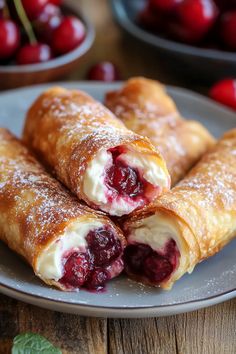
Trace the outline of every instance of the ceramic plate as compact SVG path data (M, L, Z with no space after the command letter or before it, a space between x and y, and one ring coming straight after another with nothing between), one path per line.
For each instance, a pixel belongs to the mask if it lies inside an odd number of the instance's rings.
M138 317L161 316L175 314L190 311L222 302L236 296L236 259L235 255L236 239L218 254L197 266L191 275L186 275L175 284L170 292L140 285L121 276L111 281L103 293L96 293L81 291L76 293L62 292L47 286L34 276L32 269L27 265L4 245L0 243L0 291L4 294L29 303L54 310L92 316L117 317ZM179 109L185 117L198 120L205 124L210 131L218 138L227 129L233 128L236 124L236 114L199 95L183 89L170 87L168 91L175 101ZM44 85L10 91L0 95L0 105L1 109L0 120L0 125L8 128L19 136L22 129L25 113L31 103L48 85ZM63 86L85 90L97 99L102 100L106 91L118 87L120 83L112 84L73 82L75 83L61 83Z

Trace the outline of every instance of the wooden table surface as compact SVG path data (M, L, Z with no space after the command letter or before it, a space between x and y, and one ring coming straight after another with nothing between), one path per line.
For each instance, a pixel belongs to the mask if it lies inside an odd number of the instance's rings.
M21 332L30 331L44 335L53 343L62 349L63 353L101 354L105 353L118 354L172 353L191 354L205 353L210 354L236 354L236 299L222 304L190 313L163 318L141 319L100 319L83 317L44 310L0 295L0 354L10 353L13 336ZM144 75L158 79L166 83L184 85L193 89L200 89L184 79L174 77L162 62L147 49L143 50L141 46L128 39L124 40L121 32L112 19L107 0L80 0L81 6L95 24L97 31L96 41L92 49L76 72L71 75L70 79L83 79L88 68L92 63L102 60L112 60L119 66L124 79L136 75Z

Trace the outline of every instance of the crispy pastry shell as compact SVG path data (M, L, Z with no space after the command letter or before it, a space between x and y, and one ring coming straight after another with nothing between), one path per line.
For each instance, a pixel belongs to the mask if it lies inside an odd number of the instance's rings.
M174 224L180 241L184 246L180 251L181 257L185 257L187 261L182 267L179 266L169 279L159 285L164 288L170 288L177 279L187 272L191 272L196 264L218 252L236 236L236 128L226 133L213 149L204 156L200 161L179 184L170 191L161 197L153 204L140 212L136 212L125 222L124 229L126 233L131 233L143 220L149 216L154 215L165 217L168 222Z
M77 201L77 199L64 189L58 181L48 175L43 168L20 142L6 129L0 128L0 239L4 242L14 251L24 258L32 267L36 275L40 277L44 282L50 285L54 285L63 290L65 290L62 284L53 280L43 278L42 275L37 273L36 266L38 258L56 238L62 235L68 226L75 222L80 222L84 221L89 222L99 221L105 225L109 225L120 239L123 246L126 244L124 237L119 229L115 227L109 219L100 213L96 213L92 210Z
M47 167L75 194L89 205L95 207L83 190L83 185L86 169L89 163L101 149L108 149L120 145L128 145L131 150L156 157L158 161L159 165L166 175L167 185L169 184L169 177L165 162L161 155L157 152L148 139L140 136L128 130L120 120L115 117L112 113L101 104L83 92L77 90L71 91L58 87L50 89L42 94L34 103L28 112L25 124L23 136L24 141L28 146ZM166 191L165 187L162 191Z
M176 184L200 158L214 143L214 139L208 131L199 123L195 121L187 121L182 118L175 104L166 92L164 86L155 81L139 77L128 80L120 90L108 92L105 99L105 104L126 126L129 129L140 135L148 137L154 145L161 153L166 161L169 172L171 176L172 186Z

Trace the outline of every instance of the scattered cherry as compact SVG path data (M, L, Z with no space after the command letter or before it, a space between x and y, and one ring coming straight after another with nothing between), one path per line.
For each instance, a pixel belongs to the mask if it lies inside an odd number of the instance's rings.
M185 0L179 4L177 11L179 19L181 24L188 30L192 31L202 37L212 26L216 20L219 12L218 9L213 0Z
M110 62L106 61L98 63L91 67L87 75L88 79L90 80L101 81L110 82L115 81L120 79L120 75L118 70L114 64Z
M223 40L225 45L230 49L232 50L236 50L236 11L231 11L233 12L228 12L223 15L221 19L221 29L220 27L221 32L221 36Z
M37 18L42 11L44 7L48 2L48 0L21 0L22 2L22 4L30 20L33 20Z
M21 65L33 64L38 63L45 62L51 59L52 57L52 53L51 48L46 44L39 43L35 44L26 44L25 46L21 47L17 55L16 59L18 64Z
M214 85L213 86L209 92L209 96L213 99L224 105L228 106L233 109L236 110L236 79L230 78L228 79L224 79L218 82Z
M15 53L18 48L20 44L20 32L18 27L13 21L5 19L0 19L0 59L6 59L11 57Z
M49 3L44 7L42 11L39 15L34 22L34 27L36 30L37 35L38 34L39 38L48 43L52 40L52 36L54 31L60 24L62 20L62 16L60 8L54 5Z
M150 4L153 9L158 11L160 10L166 12L170 12L174 10L183 0L150 0Z
M110 229L99 228L94 231L90 231L86 238L90 249L90 251L93 255L95 264L100 266L102 265L106 265L113 260L117 259L121 255L122 249L121 244L119 239L116 239L113 233Z
M85 37L86 32L84 24L77 18L72 16L67 16L69 17L64 17L64 18L61 23L55 30L53 34L52 45L56 53L60 54L64 54L69 52L79 46L83 41Z

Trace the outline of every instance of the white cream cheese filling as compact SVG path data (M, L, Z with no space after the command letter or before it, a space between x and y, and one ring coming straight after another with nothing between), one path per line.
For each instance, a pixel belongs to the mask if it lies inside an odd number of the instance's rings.
M106 170L112 166L113 161L111 152L102 149L90 163L89 163L85 173L83 188L84 192L89 199L91 201L97 205L103 210L108 212L112 215L122 216L122 215L130 213L140 205L140 201L135 201L128 197L117 196L110 202L108 201L113 192L105 185ZM156 163L156 158L145 154L137 153L131 151L127 151L119 156L119 160L125 162L128 166L139 169L144 179L155 186L164 187L168 187L169 182L162 168Z
M81 222L77 221L72 223L66 228L64 232L59 238L55 240L45 249L42 252L38 259L36 266L36 270L37 274L43 278L48 279L52 279L58 281L63 275L63 255L70 250L77 250L82 252L86 250L87 244L86 237L90 231L91 231L104 225L100 222L96 221L90 222Z

